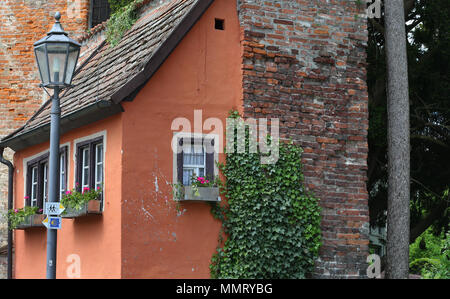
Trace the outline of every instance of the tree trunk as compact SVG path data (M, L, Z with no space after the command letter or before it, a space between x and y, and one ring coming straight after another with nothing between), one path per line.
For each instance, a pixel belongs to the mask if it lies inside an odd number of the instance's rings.
M409 103L405 24L404 5L403 0L384 1L385 9L385 34L387 65L387 93L388 135L388 205L387 228L387 254L386 277L391 279L408 278L409 262L410 209L409 205L410 187L410 168Z

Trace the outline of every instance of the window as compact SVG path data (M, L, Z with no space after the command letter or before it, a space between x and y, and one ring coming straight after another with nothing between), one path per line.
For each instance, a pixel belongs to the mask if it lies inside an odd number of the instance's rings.
M66 169L67 165L67 155L66 151L63 151L60 155L60 200L61 200L67 190L67 173ZM45 165L43 169L48 168L48 165Z
M101 143L95 145L95 181L94 179L96 189L101 188L102 188L103 182L103 144Z
M215 29L218 30L225 30L224 25L225 20L221 19L217 19L216 17L215 22Z
M86 189L86 188L93 189L103 188L104 178L104 157L103 136L98 138L92 139L87 141L81 142L77 144L77 171L76 180L78 188L80 192Z
M82 158L81 165L82 170L81 177L81 185L82 189L91 187L90 186L90 182L89 178L90 170L89 172L90 152L90 147L88 146L81 149L81 160Z
M32 160L27 163L26 195L27 195L25 204L28 206L37 207L43 209L44 202L48 201L48 190L49 164L48 162L49 154L47 153L37 158ZM67 189L67 146L60 149L60 175L59 179L60 187L60 200Z
M37 196L38 190L38 166L33 166L31 169L31 193L30 198L31 196L31 201L30 205L33 206L33 207L39 205L37 204L38 200L38 194Z
M190 186L192 176L204 176L212 180L215 176L215 172L214 144L214 139L194 138L179 138L178 143L182 150L177 155L177 174L178 182L186 186Z
M110 6L108 0L91 0L90 3L89 25L89 28L92 28L102 23L107 20L110 16L111 12Z
M48 201L48 163L45 163L43 167L43 200L44 202Z

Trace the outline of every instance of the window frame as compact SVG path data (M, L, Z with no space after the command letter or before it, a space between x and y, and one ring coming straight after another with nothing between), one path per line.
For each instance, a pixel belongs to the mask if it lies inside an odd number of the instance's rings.
M27 160L25 165L26 169L25 184L25 192L26 196L24 206L35 206L42 210L44 206L44 201L48 201L48 189L49 167L49 153L48 151L28 161ZM65 190L61 189L62 178L61 173L61 166L60 169L59 179L60 185L60 195L59 200L61 200L62 196L67 190L68 179L67 175L69 166L67 158L69 146L65 145L60 147L59 157L61 163L61 158L64 157L63 164L65 175L64 179L65 181ZM36 189L32 189L35 184ZM36 172L32 171L36 168Z
M183 180L184 162L184 154L183 147L187 145L183 144L188 141L190 146L201 145L203 146L205 155L204 164L205 165L204 176L209 179L213 180L217 174L216 163L218 159L218 154L215 149L215 145L217 141L217 136L205 135L200 136L196 134L192 135L190 134L186 135L180 134L174 138L177 138L176 143L177 147L174 153L174 167L175 165L174 174L174 181L183 186L189 186L184 184Z
M89 9L88 24L88 28L91 29L98 25L99 24L101 24L101 22L94 25L93 23L94 21L94 9L98 9L97 5L95 8L94 6L94 2L97 1L105 1L108 6L108 15L106 19L104 21L108 20L110 17L112 13L108 0L90 0Z
M184 186L189 186L190 184L189 179L187 184L185 184L184 171L188 170L192 171L192 173L198 176L205 176L207 173L207 162L206 164L207 157L207 153L206 148L204 144L196 144L195 140L193 143L191 140L190 147L190 153L185 153L183 149L183 153L182 156L183 162L183 166L182 173L177 175L181 175L181 182L182 180ZM201 147L202 150L203 162L202 164L186 164L185 157L186 154L199 154L195 152L195 147ZM200 169L203 169L203 174L200 174Z
M94 145L95 152L94 157L95 155L94 162L94 188L97 189L100 187L104 188L103 187L104 183L104 164L105 166L104 159L105 158L104 151L104 146L103 142ZM98 168L101 164L101 180L98 180L99 175ZM101 160L99 163L99 152L98 147L101 146L101 151L100 149L101 155Z
M102 146L102 191L101 200L103 203L103 198L105 178L105 139L103 135L102 136L96 137L83 141L78 142L75 146L76 154L75 159L76 167L75 180L76 184L75 184L77 192L82 192L84 187L89 187L90 190L97 187L96 177L97 171L96 154L97 146L101 144ZM84 153L87 148L88 150L88 167L87 165L88 173L88 181L86 186L84 179L84 171L86 167L84 162L86 161Z

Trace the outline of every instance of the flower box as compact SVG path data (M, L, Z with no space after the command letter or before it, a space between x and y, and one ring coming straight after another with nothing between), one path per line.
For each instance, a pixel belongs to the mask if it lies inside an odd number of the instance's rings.
M206 201L217 202L221 200L220 198L219 187L200 187L194 188L191 186L184 186L184 197L179 201Z
M66 208L64 212L61 215L62 218L76 218L86 216L90 214L102 214L101 205L101 201L99 200L91 200L86 203L82 205L80 209L70 208Z
M46 217L46 215L42 214L36 214L34 215L29 215L25 217L24 221L23 221L15 228L22 230L34 227L44 227L43 221Z

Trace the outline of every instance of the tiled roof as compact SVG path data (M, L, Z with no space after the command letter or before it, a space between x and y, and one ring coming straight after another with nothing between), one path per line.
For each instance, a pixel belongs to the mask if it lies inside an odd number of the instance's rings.
M72 83L73 87L62 93L61 98L61 114L62 118L79 110L101 101L108 101L112 103L113 97L116 104L133 91L130 87L135 89L143 83L142 78L148 78L150 68L156 70L160 65L152 66L153 62L160 63L166 58L190 28L179 28L186 26L184 19L195 17L187 26L192 26L199 17L213 1L209 0L172 0L163 2L161 5L147 9L129 31L125 34L120 42L114 48L107 43L102 43L87 61L77 71ZM50 123L50 100L39 109L21 129L6 137L2 140L7 140L34 130ZM165 52L166 57L161 57L161 48L166 48ZM200 15L191 11L202 9ZM137 77L141 78L140 82L132 82ZM173 40L168 47L169 39ZM173 35L177 36L174 41ZM179 36L181 31L183 36Z

